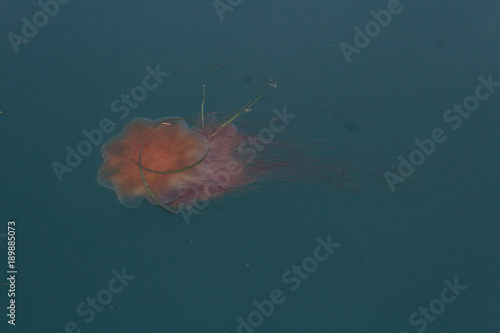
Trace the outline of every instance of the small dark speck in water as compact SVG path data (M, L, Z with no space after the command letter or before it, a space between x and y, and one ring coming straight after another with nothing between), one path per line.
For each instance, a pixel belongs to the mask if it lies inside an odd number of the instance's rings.
M252 82L253 80L252 76L247 74L247 75L244 76L243 81L243 82L248 84Z

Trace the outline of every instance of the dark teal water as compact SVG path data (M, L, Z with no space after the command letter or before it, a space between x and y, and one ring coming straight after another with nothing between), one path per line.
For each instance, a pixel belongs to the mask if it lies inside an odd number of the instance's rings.
M1 175L0 256L2 282L7 282L7 221L16 221L16 266L15 297L8 297L9 286L0 284L1 332L448 332L498 332L500 241L498 131L500 112L500 6L497 1L375 1L217 1L223 21L211 1L70 1L55 8L54 1L2 1L1 5L0 90ZM192 116L200 106L203 75L217 63L224 63L208 80L206 109L219 115L229 115L273 80L279 84L235 124L259 131L273 108L286 108L298 117L279 139L299 145L319 139L321 143L313 157L336 160L342 168L350 163L333 155L333 147L353 150L355 164L369 170L376 189L364 184L354 191L329 186L327 169L312 183L313 168L303 169L285 183L265 183L242 194L214 200L187 224L181 215L171 215L145 202L137 209L122 207L113 192L98 185L95 178L102 160L99 147L134 117ZM438 129L434 151L392 193L384 177L384 170L397 171L399 154L407 160L417 147L415 140L425 141ZM93 131L107 117L117 126L85 147L88 154L68 167L66 146L74 150L85 137L81 130ZM149 67L162 72L142 100L116 113L111 104L143 83ZM9 300L15 299L15 326L7 323ZM358 46L348 62L342 50L354 50L356 33ZM294 156L283 152L273 156L279 161ZM354 27L364 31L367 23L370 37L363 37ZM53 165L65 167L58 179ZM42 3L51 15L40 15ZM40 27L35 31L29 27L35 20Z

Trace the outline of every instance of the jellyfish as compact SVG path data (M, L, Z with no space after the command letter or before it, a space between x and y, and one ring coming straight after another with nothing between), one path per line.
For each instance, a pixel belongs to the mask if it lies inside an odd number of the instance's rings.
M138 207L144 199L154 205L158 205L170 213L184 213L200 209L200 204L264 182L278 184L280 188L293 183L329 185L356 193L361 189L387 189L382 174L388 169L383 157L394 157L394 151L384 146L379 148L366 150L353 147L338 147L323 139L311 138L303 131L310 115L296 122L300 127L298 131L289 130L297 136L290 140L273 140L273 135L283 130L288 119L273 108L274 115L268 123L270 127L262 127L258 133L238 129L232 121L251 111L253 105L272 88L277 86L275 82L270 81L255 98L245 104L223 122L212 116L206 116L204 111L206 79L221 65L216 65L206 76L202 88L202 100L199 114L194 120L178 117L169 117L153 120L145 118L137 118L130 121L120 134L110 139L102 146L101 153L104 160L98 172L97 180L99 184L114 191L120 203L128 207ZM275 122L279 117L283 124Z
M249 169L256 168L257 164L249 162L244 155L236 154L237 147L248 139L232 123L234 119L251 110L252 105L258 101L271 87L276 87L276 83L271 82L251 101L246 103L231 117L222 124L213 119L205 121L204 109L205 95L205 84L202 85L203 96L199 121L177 117L170 117L153 120L145 118L135 118L128 123L121 133L107 141L102 147L101 152L104 161L100 167L97 178L99 184L109 189L114 190L120 203L128 207L138 207L144 198L172 213L178 213L181 208L191 208L195 202L213 199L255 181ZM205 80L220 64L206 74Z

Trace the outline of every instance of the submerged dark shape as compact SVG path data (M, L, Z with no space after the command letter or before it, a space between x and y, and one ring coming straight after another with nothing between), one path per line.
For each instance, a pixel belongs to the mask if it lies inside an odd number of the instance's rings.
M346 119L345 119L343 123L344 128L345 128L349 131L353 133L354 133L358 132L359 128L352 122Z
M243 82L248 84L251 83L252 83L253 79L254 78L250 75L248 74L244 76L243 81Z

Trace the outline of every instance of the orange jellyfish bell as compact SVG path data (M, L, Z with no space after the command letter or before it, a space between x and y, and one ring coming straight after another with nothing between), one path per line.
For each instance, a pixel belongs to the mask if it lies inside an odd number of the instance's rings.
M171 117L160 120L151 120L144 118L136 118L125 127L122 133L112 138L102 146L102 154L104 161L99 170L97 178L99 184L116 192L119 201L126 207L138 207L145 197L151 204L159 204L164 208L174 213L178 211L180 204L190 208L195 201L207 200L225 193L235 187L246 184L251 180L243 174L244 161L235 157L233 153L238 145L245 137L239 134L234 126L230 124L224 128L209 125L202 129L190 128L184 119Z

